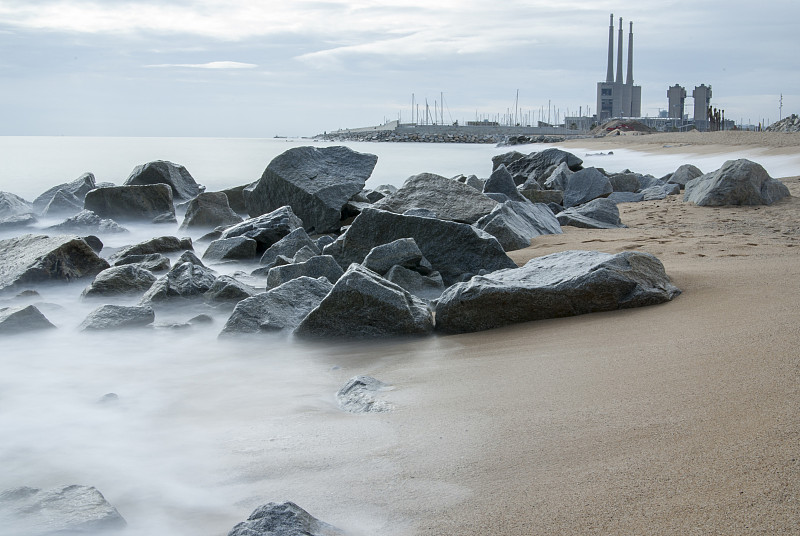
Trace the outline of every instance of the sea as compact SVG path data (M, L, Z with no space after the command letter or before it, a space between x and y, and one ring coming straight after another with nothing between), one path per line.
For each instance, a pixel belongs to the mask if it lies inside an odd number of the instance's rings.
M95 486L129 523L124 536L222 536L261 503L290 500L354 535L413 535L415 519L393 508L393 486L403 486L396 474L402 431L395 420L413 418L414 392L408 385L393 385L394 412L374 415L348 415L337 406L334 394L351 377L364 373L393 384L392 370L434 360L456 339L438 336L414 341L395 340L311 345L276 335L218 339L218 334L230 311L204 308L169 313L156 318L157 327L129 332L88 334L77 331L78 325L98 303L80 300L85 281L39 288L35 304L59 329L2 337L0 351L0 491L24 486L45 489L71 484ZM213 191L256 181L272 158L293 147L338 145L303 139L20 137L0 137L0 189L32 200L47 189L91 171L99 182L122 184L135 166L154 160L168 160L185 166L198 183ZM511 150L534 152L548 147L541 145L505 147L459 144L344 143L355 150L378 155L378 163L366 187L390 184L400 187L408 177L426 171L450 177L459 174L489 177L492 156ZM650 154L622 149L600 151L571 148L585 163L614 173L627 169L660 177L689 162L708 173L730 158L748 157L762 164L774 178L798 174L798 157L752 151L698 156ZM155 236L182 235L177 224L129 226L129 234L101 236L108 251ZM186 320L202 311L213 318L211 325L186 327ZM21 529L0 520L0 535L19 536ZM241 268L222 265L211 267L225 274ZM453 494L465 497L476 490L451 490ZM445 493L424 500L447 501ZM53 221L41 221L40 232Z

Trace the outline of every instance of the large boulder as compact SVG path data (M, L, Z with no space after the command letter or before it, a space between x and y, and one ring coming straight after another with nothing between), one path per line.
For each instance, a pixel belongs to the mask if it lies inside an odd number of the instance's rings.
M120 266L132 264L138 265L139 267L152 272L159 272L169 270L171 265L169 258L159 253L150 253L152 254L131 255L127 255L120 258L114 262L114 266Z
M285 331L293 331L310 311L316 308L334 286L324 277L315 278L300 276L277 287L238 302L222 331L221 335L236 333L249 333Z
M83 209L83 199L80 199L70 192L63 190L59 190L53 197L41 213L42 217L52 218L75 215Z
M128 264L119 266L114 266L100 272L89 286L82 292L82 297L89 298L112 296L138 295L143 293L150 288L157 278L152 273L136 264Z
M307 230L322 233L339 230L342 209L352 197L362 191L375 166L378 157L371 154L360 153L343 146L320 148L305 146L290 149L272 160L257 183L245 189L245 199L249 214L255 216L273 211L288 204L305 224Z
M124 519L96 488L82 485L70 485L47 490L25 487L10 489L0 493L0 525L4 534L12 535L37 536L88 534L103 534L125 528L126 524Z
M251 185L252 184L246 184L222 190L220 193L224 193L227 197L230 208L238 214L247 214L247 209L244 197L244 189Z
M389 336L424 335L433 331L433 314L425 302L359 264L352 264L338 281L316 309L312 310L294 331L295 336L309 338L365 338Z
M627 192L634 193L640 191L640 185L638 177L635 173L626 173L617 173L613 174L608 177L614 192Z
M672 173L667 182L671 184L677 184L684 189L687 183L692 180L703 175L702 170L691 164L682 164L676 171Z
M426 300L434 300L444 291L445 287L440 274L437 271L429 272L425 275L416 269L407 268L400 265L395 265L384 274L385 279L401 287L413 295Z
M84 240L76 236L59 236L53 237L31 234L0 241L0 292L32 284L59 281L67 282L84 277L94 276L109 266L108 262L98 256Z
M558 234L562 232L559 222L548 207L543 204L535 204L526 200L522 201L508 201L498 206L490 213L476 223L476 227L483 230L497 238L505 251L512 251L528 247L532 238L545 234Z
M239 236L243 236L254 239L258 243L257 252L262 253L275 243L296 229L303 227L303 222L294 212L290 206L282 206L270 212L244 221L228 228L219 237L223 239Z
M93 331L125 329L146 326L153 323L155 316L154 310L148 306L127 306L106 304L101 306L89 313L82 323L77 327L81 331Z
M102 218L109 218L118 221L140 220L158 222L176 222L171 188L164 184L154 184L152 185L133 185L97 188L87 193L84 202L84 208L93 211Z
M323 277L327 278L331 283L335 283L343 274L343 270L334 258L328 255L319 255L311 258L304 262L295 263L277 266L270 269L267 275L267 288L274 288L283 284L290 280L303 276L314 278Z
M31 213L34 211L32 205L19 196L13 193L0 191L0 218L6 218Z
M155 161L136 166L123 185L134 186L165 184L170 187L173 199L182 201L189 200L199 195L204 189L194 179L184 166L167 161Z
M426 260L413 238L402 238L386 244L379 245L373 248L367 255L362 264L367 268L381 275L385 274L395 265L401 266L410 269L419 270L422 265L424 273L430 273L431 269L430 263Z
M90 172L83 174L72 182L62 184L52 187L40 195L32 202L33 210L38 214L42 214L45 209L59 192L66 193L75 198L82 204L87 193L96 188L95 176Z
M563 206L567 208L586 203L594 199L602 197L606 197L613 192L613 188L608 177L595 168L590 167L578 171L566 177L564 187L564 195Z
M227 194L220 192L205 192L200 194L189 202L187 208L184 219L179 230L185 230L195 228L214 228L220 226L228 227L242 222L243 218L234 212L229 205Z
M163 276L157 279L143 296L139 305L157 305L190 300L200 300L205 293L211 289L216 279L216 275L213 271L198 264L189 261L177 263Z
M583 162L580 158L573 154L556 148L549 148L542 151L531 153L521 158L518 158L505 165L514 178L516 184L522 184L530 179L537 180L550 168L565 163L570 170L575 171L580 170ZM499 167L499 163L495 163L495 168Z
M519 192L511 174L504 165L501 165L493 171L484 185L483 190L483 194L494 193L505 194L509 199L517 201L525 201L525 198Z
M316 254L320 254L321 252L315 242L309 236L303 227L299 227L269 247L261 257L260 262L263 265L273 265L276 259L280 255L289 258L294 257L302 248L307 247Z
M449 285L467 275L514 267L515 263L508 257L497 239L485 232L465 224L424 217L402 215L371 208L361 213L343 235L334 242L324 248L323 253L332 255L341 266L348 266L352 263L361 263L374 247L403 238L413 238L432 268L440 273L445 284Z
M375 203L374 208L401 214L412 209L426 209L436 214L439 219L472 224L488 213L496 206L496 202L470 186L432 173L423 173L408 178L397 192Z
M79 233L83 234L88 233L108 234L125 233L129 231L110 219L104 219L90 210L81 210L80 212L60 223L49 227L47 230L62 233Z
M676 183L667 183L650 187L641 191L642 196L644 201L660 200L665 198L670 195L676 195L680 194L680 185Z
M256 289L248 285L231 276L223 275L216 279L209 290L205 292L204 299L207 303L216 304L226 304L230 305L251 297L256 294Z
M257 242L253 239L243 236L236 236L236 237L214 240L208 246L202 257L205 260L215 261L234 260L252 260L256 258Z
M25 307L14 307L0 308L0 334L6 335L39 330L56 328L34 305L29 305Z
M439 298L436 308L437 329L448 332L470 332L494 328L515 323L656 304L671 300L681 292L670 282L660 261L650 254L630 251L613 255L596 251L566 251L531 260L521 268L499 271L451 286Z
M619 211L616 202L607 198L599 198L577 207L571 207L559 213L556 217L559 223L563 226L570 226L589 229L609 229L626 227L621 221Z
M260 506L250 515L246 521L239 523L229 532L227 536L345 536L342 531L333 526L316 519L307 512L292 502L270 503Z
M780 181L772 178L761 165L746 159L726 161L720 169L687 182L685 189L684 200L702 206L743 205L769 205L781 199L790 195L788 188Z

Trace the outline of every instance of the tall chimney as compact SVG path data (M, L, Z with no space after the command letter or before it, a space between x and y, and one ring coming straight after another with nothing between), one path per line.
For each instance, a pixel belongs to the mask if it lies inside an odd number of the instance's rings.
M630 86L633 84L633 32L632 28L634 23L630 22L630 28L628 50L627 71L626 84Z
M621 84L623 83L622 74L623 47L623 38L622 17L619 18L620 24L618 32L618 43L617 60L616 83Z
M606 83L614 83L613 60L614 36L613 13L610 16L609 36L608 57L607 78Z

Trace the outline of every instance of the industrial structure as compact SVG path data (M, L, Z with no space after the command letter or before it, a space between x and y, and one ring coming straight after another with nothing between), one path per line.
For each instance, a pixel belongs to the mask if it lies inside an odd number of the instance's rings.
M711 101L712 93L711 86L706 86L704 83L699 86L696 86L692 94L694 101L694 123L696 130L705 131L710 130L709 125L709 111L711 107Z
M685 101L687 94L685 88L677 84L669 88L667 92L668 102L667 118L683 119L684 115Z
M622 74L623 50L623 38L622 17L619 21L616 79L614 75L614 26L613 13L610 17L607 73L606 82L597 82L597 122L602 123L612 118L625 117L641 117L641 86L633 86L633 22L630 23L627 60L627 75L624 81Z

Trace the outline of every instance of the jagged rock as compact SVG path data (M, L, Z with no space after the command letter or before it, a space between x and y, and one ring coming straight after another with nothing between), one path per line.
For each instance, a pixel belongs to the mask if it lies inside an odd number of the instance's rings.
M170 187L173 200L189 200L199 195L204 189L194 179L184 166L167 161L159 160L140 165L133 170L123 185L128 186L137 186L165 184Z
M367 268L381 275L386 274L393 266L398 265L408 269L417 270L421 268L422 273L430 273L432 269L430 264L424 257L421 251L413 238L401 238L386 244L375 246L367 255L361 263Z
M517 266L506 254L497 239L485 232L465 224L429 218L402 215L375 209L368 209L356 218L346 232L333 243L324 248L323 253L332 255L341 266L348 266L352 263L361 263L370 251L376 246L388 243L401 238L413 238L433 269L439 272L448 286L466 274L473 274L483 270L490 271Z
M331 243L335 242L335 237L330 235L322 235L315 240L315 245L320 252L322 251L324 247Z
M101 493L95 487L71 485L44 491L36 488L23 487L6 490L0 493L0 524L4 534L19 536L40 536L88 534L96 534L123 529L126 525L126 521L112 505L108 503Z
M175 265L180 264L185 262L189 262L198 266L205 267L204 263L197 257L193 251L187 250L182 253L180 257L176 260Z
M644 197L642 193L624 192L614 192L606 198L618 204L621 203L640 202L644 200Z
M84 202L84 208L92 211L102 218L110 218L116 221L139 220L165 222L176 222L171 188L165 184L139 185L97 188L87 193Z
M484 185L483 194L494 193L503 194L512 200L519 201L525 201L525 199L519 192L511 174L502 163L499 167L494 170L489 178Z
M82 293L82 298L92 298L122 295L136 295L147 291L157 279L155 275L135 264L127 264L127 265L111 267L99 273L94 280Z
M483 230L497 238L505 251L511 251L528 247L532 238L545 234L558 234L562 232L558 221L546 205L542 204L533 204L526 200L522 202L516 201L509 201L498 206L489 214L476 223L476 227Z
M221 239L243 236L254 239L258 244L257 253L261 253L285 236L297 229L303 227L303 221L296 216L291 207L283 206L267 214L248 219L225 230L221 235Z
M315 278L300 276L272 289L241 301L237 304L220 334L243 333L272 332L284 330L293 331L310 311L316 308L334 286L324 277Z
M662 180L651 175L633 174L637 179L639 183L639 187L638 191L642 191L655 186L659 186L665 183Z
M177 301L200 299L212 287L217 275L211 270L200 265L188 261L177 263L163 276L157 279L141 299L140 305L155 305Z
M413 295L426 300L432 300L437 298L445 289L441 276L437 271L430 272L426 275L421 274L419 271L396 265L383 275L389 281L401 287Z
M411 209L425 209L433 212L440 219L472 224L492 210L497 203L473 188L462 183L432 173L424 173L408 178L396 193L374 204L374 208L401 214Z
M688 164L683 164L676 171L669 176L668 183L673 184L678 184L683 189L689 181L694 179L703 175L702 171L694 165Z
M220 226L228 227L242 222L243 218L234 212L229 205L228 198L225 193L217 192L210 193L202 193L188 202L186 213L179 230L185 230L193 228L212 228Z
M761 165L746 159L726 161L720 169L692 180L685 187L684 200L702 206L743 205L769 205L781 199L790 195L788 189L781 181L771 178Z
M519 192L527 199L533 203L538 204L536 203L548 204L552 203L560 205L563 203L563 190L538 190L526 189Z
M92 276L109 267L108 262L100 258L85 241L75 236L63 236L51 237L31 234L0 241L0 274L0 292L33 284L54 281L69 281L84 277Z
M612 193L613 189L608 177L595 168L585 168L570 175L565 179L564 196L563 204L565 208L571 207L586 203L594 199L607 196Z
M312 310L294 331L296 336L310 338L327 338L331 337L362 338L389 336L422 335L430 333L433 329L433 316L425 302L359 264L352 264L337 282L316 309Z
M326 255L318 255L305 262L288 264L271 268L267 275L267 288L274 288L288 281L301 276L307 276L313 278L324 277L328 279L331 283L335 283L343 274L343 270L333 257Z
M83 208L83 200L79 199L74 195L67 191L63 190L59 190L54 196L42 212L42 217L55 217L78 214Z
M532 179L537 180L548 168L565 163L571 171L577 171L581 169L583 161L573 154L556 148L550 148L543 151L530 153L530 154L514 160L506 165L507 170L514 176L516 184L522 184L526 181Z
M243 190L251 184L245 184L220 191L226 195L230 208L238 214L247 214L247 209L244 197Z
M159 253L150 253L152 254L132 255L127 255L121 258L114 263L114 266L120 266L133 264L137 265L141 268L151 272L159 272L169 270L171 265L169 258Z
M34 305L29 305L25 307L16 307L0 308L0 335L6 335L38 330L45 329L56 328Z
M528 184L540 184L545 190L564 191L568 178L576 172L570 170L566 162L562 162L550 173L543 173L538 181L536 180L529 180L523 185L523 189L527 189Z
M520 159L525 157L525 154L515 150L509 152L493 156L492 161L493 165L492 170L494 170L500 167L500 165L504 165L507 167L513 162Z
M310 248L314 254L320 254L321 252L317 245L308 235L304 228L301 227L294 230L269 247L264 253L260 260L260 264L265 265L272 265L279 254L289 258L293 256L304 247Z
M63 222L49 227L48 230L64 233L98 233L102 234L121 233L125 233L129 231L110 219L105 219L90 210L82 210L75 215L67 219Z
M82 208L83 202L87 193L97 187L94 174L90 172L83 174L73 181L55 186L40 195L33 201L32 206L33 210L38 214L42 213L58 192L64 192L73 196L78 200L81 205L78 211Z
M12 193L0 191L0 218L8 218L14 216L18 216L31 213L35 210L30 202L29 203L22 198Z
M309 246L304 246L294 254L291 260L293 264L306 262L312 258L321 254L315 248L313 249Z
M374 190L383 194L387 196L391 195L397 192L398 188L396 186L389 184L383 184L374 188Z
M681 292L670 283L660 261L650 254L630 251L613 255L596 251L566 251L531 260L521 268L499 271L483 276L473 277L470 281L456 284L445 290L436 305L437 329L448 332L470 332L494 328L515 323L656 304L671 300Z
M679 184L663 184L651 187L641 191L642 196L644 201L659 200L664 199L669 195L675 195L680 194L681 189Z
M253 239L242 236L235 237L215 240L210 243L203 255L203 259L211 261L236 260L251 260L256 258L257 242Z
M409 209L403 212L403 215L430 218L438 219L437 213L431 210L422 208L417 208L415 209Z
M245 189L250 192L245 197L249 214L256 216L289 205L305 224L306 229L321 233L339 230L342 209L349 200L363 189L377 162L377 155L359 153L343 146L325 148L301 147L292 148L272 160L255 186Z
M352 378L336 393L337 402L340 408L350 413L362 414L365 413L378 413L391 411L392 407L389 403L376 397L376 394L387 389L388 385L372 377L360 375Z
M173 253L181 251L193 249L191 238L186 237L182 238L178 238L173 236L162 236L122 248L115 253L112 258L115 262L128 257L147 255L158 253Z
M620 192L628 192L632 193L640 191L640 184L636 174L632 173L617 173L609 176L609 180L615 193Z
M9 216L0 218L0 230L18 229L18 228L31 226L37 223L37 219L32 213L26 213L24 214L11 215Z
M362 190L362 195L371 203L377 202L387 196L385 193L379 191L368 189Z
M237 302L256 295L256 290L248 285L245 284L230 276L222 275L217 278L209 289L204 295L204 300L209 303L226 303Z
M91 312L80 325L78 329L81 331L90 331L113 330L132 328L146 326L153 323L155 316L154 310L148 306L127 306L106 304L99 307Z
M610 229L627 227L621 222L619 211L615 202L606 198L599 198L577 207L571 207L559 213L556 217L559 223L563 226L570 226L591 229Z
M100 238L94 235L87 235L82 237L82 238L92 249L95 253L99 253L104 249L104 245Z
M260 506L250 515L246 521L239 523L229 532L227 536L345 536L342 531L333 526L316 519L307 512L292 502L270 503Z

